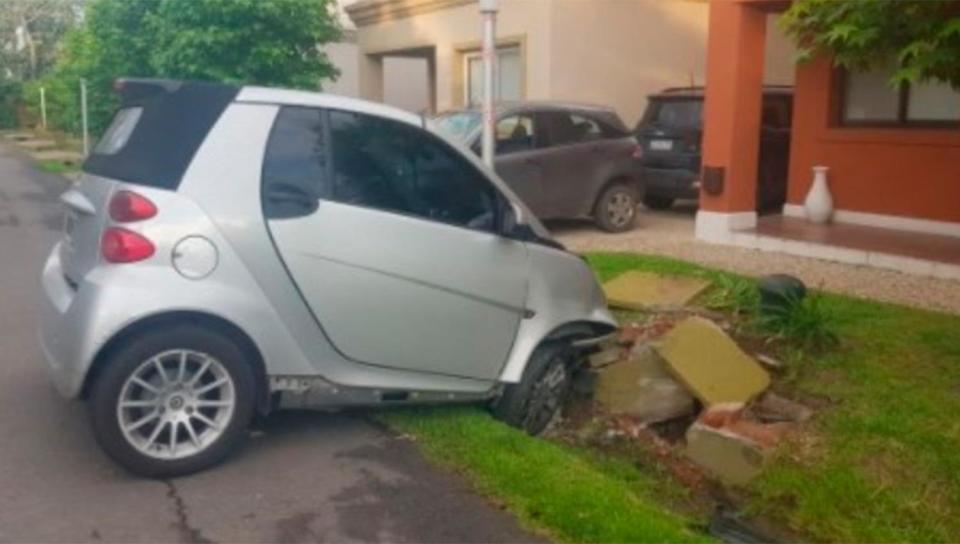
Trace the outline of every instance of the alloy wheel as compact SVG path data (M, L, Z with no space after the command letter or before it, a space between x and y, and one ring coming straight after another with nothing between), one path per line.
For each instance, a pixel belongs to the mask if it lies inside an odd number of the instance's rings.
M222 363L207 354L191 350L179 349L162 352L141 363L129 376L121 389L117 406L117 418L124 438L141 454L160 459L175 460L192 456L206 449L224 433L236 410L236 393L233 379Z
M610 224L616 227L623 227L631 222L636 211L636 204L630 195L621 191L613 194L609 200L606 207L606 212Z

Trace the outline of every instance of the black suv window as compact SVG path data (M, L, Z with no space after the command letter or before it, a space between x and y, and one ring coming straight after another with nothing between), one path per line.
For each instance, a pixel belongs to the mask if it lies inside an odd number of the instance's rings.
M334 177L332 199L343 203L374 208L491 232L496 227L497 196L494 188L479 171L440 140L417 128L401 123L354 113L330 111L330 128Z
M317 198L328 192L327 151L323 120L323 111L315 108L297 107L283 107L277 115L266 149L263 168L264 204L266 216L276 218L297 216L312 212Z
M609 127L597 120L584 114L577 113L559 112L544 112L539 115L546 134L545 142L547 146L558 146L598 140L622 135L619 130Z
M676 99L674 100L653 100L650 105L649 122L656 126L668 128L699 128L702 124L703 99Z

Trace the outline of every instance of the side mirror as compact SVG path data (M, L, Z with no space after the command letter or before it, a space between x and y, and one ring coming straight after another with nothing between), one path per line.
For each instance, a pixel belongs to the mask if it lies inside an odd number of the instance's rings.
M516 237L517 233L527 230L527 222L523 211L520 207L506 200L502 208L499 228L499 232L506 237Z

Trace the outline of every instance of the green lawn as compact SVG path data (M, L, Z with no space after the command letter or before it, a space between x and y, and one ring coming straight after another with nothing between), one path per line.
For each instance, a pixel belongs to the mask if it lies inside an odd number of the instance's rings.
M798 359L785 385L796 396L817 402L818 414L796 441L783 445L765 474L747 489L748 508L817 541L960 541L960 421L955 416L960 413L960 317L825 293L820 302L835 318L842 346L823 355ZM478 490L515 512L524 524L567 542L682 540L701 537L688 528L704 522L671 512L663 505L676 504L677 484L655 467L602 458L598 454L528 437L498 424L478 409L437 409L383 414L387 423L413 436L430 457L465 474ZM726 274L667 258L626 254L592 254L589 261L604 281L630 268L718 279Z
M80 167L78 164L70 163L58 160L42 160L37 162L37 168L42 171L50 173L63 174L79 171Z

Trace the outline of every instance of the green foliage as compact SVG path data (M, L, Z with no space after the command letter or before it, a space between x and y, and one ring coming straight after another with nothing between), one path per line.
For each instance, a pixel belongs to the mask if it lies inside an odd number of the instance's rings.
M955 0L795 0L781 19L781 26L798 43L800 60L822 53L832 55L837 65L853 69L866 69L894 59L901 65L893 77L892 84L933 79L948 82L960 90L960 9L960 4Z
M839 340L836 332L837 316L823 302L823 297L816 292L803 298L792 297L779 309L758 315L757 319L761 328L793 343L802 348L817 351L836 346Z
M336 70L318 47L340 37L332 0L88 0L82 25L69 32L64 40L56 66L47 76L26 90L25 100L32 115L37 116L39 85L46 87L49 125L76 134L80 129L80 79L87 81L90 130L95 136L104 129L117 105L111 84L119 77L148 77L190 79L317 89L323 79L336 77Z
M533 437L492 419L488 413L476 408L457 408L435 409L424 408L381 413L380 418L395 429L415 436L418 444L430 458L452 467L465 474L479 492L497 499L516 515L527 528L548 533L552 540L560 542L707 542L712 540L693 530L693 521L668 510L654 492L658 485L651 476L630 463L606 458L564 445Z
M22 85L18 82L0 82L0 128L12 128L17 126L18 116L18 112L22 90Z
M35 79L43 74L53 65L59 42L67 31L79 22L80 6L83 0L3 0L0 4L0 68L0 81L26 82Z
M954 542L960 540L960 426L949 416L960 409L960 317L828 293L810 295L811 306L796 311L825 317L834 333L844 339L842 348L819 353L808 352L801 357L812 363L791 383L785 393L817 408L817 414L774 457L762 476L743 490L753 513L797 531L808 542ZM604 280L631 269L705 277L717 281L728 274L662 256L597 253L587 256L592 266ZM796 323L808 322L807 318L798 317Z
M316 89L322 79L334 77L337 71L317 46L339 36L337 21L331 15L330 2L311 0L164 0L148 18L148 34L153 35L151 63L156 72L166 77L222 81Z
M732 276L722 275L713 280L714 284L706 296L705 303L708 308L716 310L729 312L735 314L754 314L759 306L759 292L754 281L748 279Z
M75 163L71 163L58 160L43 160L37 162L37 168L42 171L50 173L61 174L65 174L79 171L79 165Z

